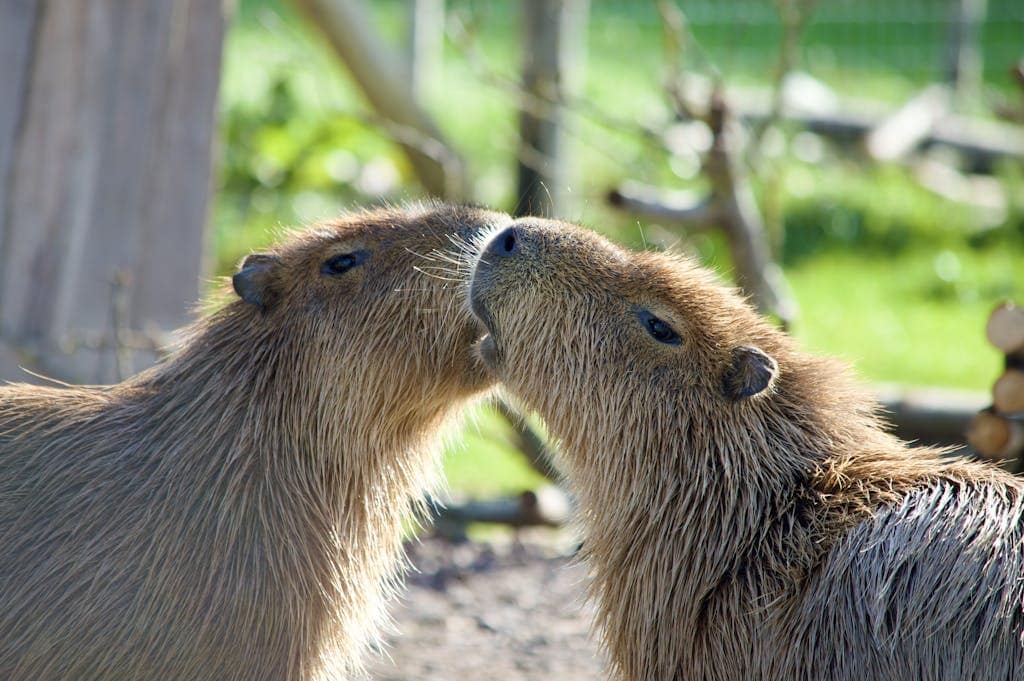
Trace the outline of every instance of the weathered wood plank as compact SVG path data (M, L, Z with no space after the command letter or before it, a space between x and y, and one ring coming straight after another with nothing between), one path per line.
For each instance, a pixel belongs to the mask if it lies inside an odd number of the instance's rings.
M7 93L8 104L0 107L0 219L7 211L9 183L6 178L6 173L13 165L16 136L23 117L23 92L28 73L32 51L32 41L37 14L37 4L31 0L0 0L0 64L5 65L0 71L0 92ZM0 223L0 263L3 262L7 231Z
M0 18L19 10L17 30L5 21L2 31L27 45L19 97L0 103L0 124L12 130L6 143L0 126L1 197L8 197L0 219L0 343L6 343L18 358L37 356L40 371L73 380L103 382L119 378L114 322L132 332L173 329L183 323L200 289L207 208L210 192L212 140L225 20L221 0L0 0ZM133 371L154 359L151 351L128 368ZM0 378L10 378L7 361Z
M181 305L180 295L168 294L169 290L185 288L194 297L198 296L203 285L207 214L212 191L211 170L214 129L212 125L196 126L194 121L214 121L221 69L209 68L208 64L219 63L225 29L225 18L218 4L200 0L178 3L171 21L171 36L162 98L158 108L162 115L159 135L150 158L147 194L152 197L141 222L146 228L140 253L139 269L147 274L138 280L131 311L132 319L139 320L149 316L176 327L187 320L187 311Z

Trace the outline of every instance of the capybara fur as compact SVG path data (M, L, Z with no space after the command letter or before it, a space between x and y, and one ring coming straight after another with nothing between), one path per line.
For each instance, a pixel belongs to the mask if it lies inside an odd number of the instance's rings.
M563 469L579 501L584 557L591 567L599 624L617 677L625 679L829 679L1024 679L1024 571L1021 482L989 465L944 458L938 450L910 446L885 433L874 403L835 361L811 356L754 311L742 297L683 256L625 250L588 231L555 222L524 218L498 232L479 249L469 287L470 304L490 333L480 344L481 355L512 394L539 413L560 445Z
M358 666L359 652L382 617L384 595L394 585L408 511L436 477L438 432L468 398L487 388L492 380L471 349L479 332L455 285L421 272L453 242L510 219L500 213L436 204L356 213L294 234L266 253L249 255L234 278L232 298L199 320L166 361L120 384L107 387L38 387L15 384L0 388L0 679L213 679L266 680L344 678Z

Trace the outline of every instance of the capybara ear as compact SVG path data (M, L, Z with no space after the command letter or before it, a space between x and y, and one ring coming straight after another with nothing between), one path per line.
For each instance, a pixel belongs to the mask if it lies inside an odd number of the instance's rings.
M275 277L275 271L280 261L276 255L258 253L247 256L242 262L239 270L232 278L233 287L237 294L245 301L265 311L272 298L273 281Z
M732 350L730 364L724 372L722 384L724 395L734 401L754 396L768 390L778 373L778 365L775 360L757 347L749 346L739 346Z

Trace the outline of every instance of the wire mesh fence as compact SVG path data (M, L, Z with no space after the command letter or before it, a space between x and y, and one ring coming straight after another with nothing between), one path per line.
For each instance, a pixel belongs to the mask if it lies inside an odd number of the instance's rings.
M1009 86L1009 68L1024 56L1024 3L1019 0L866 0L820 0L813 3L811 18L800 40L802 67L812 72L831 74L870 71L895 71L910 80L924 82L942 79L948 64L955 19L965 5L968 11L979 12L977 39L986 84ZM678 0L695 37L714 62L726 73L761 71L776 57L782 32L777 0ZM611 18L618 22L651 28L660 21L654 2L594 1L591 15L598 24Z

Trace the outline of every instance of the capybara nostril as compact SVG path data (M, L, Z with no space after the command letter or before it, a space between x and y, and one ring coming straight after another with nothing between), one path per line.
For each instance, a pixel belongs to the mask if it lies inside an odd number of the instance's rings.
M494 236L489 243L486 249L487 255L499 257L508 257L516 254L520 252L520 244L521 240L519 232L516 227L511 226L506 228Z

